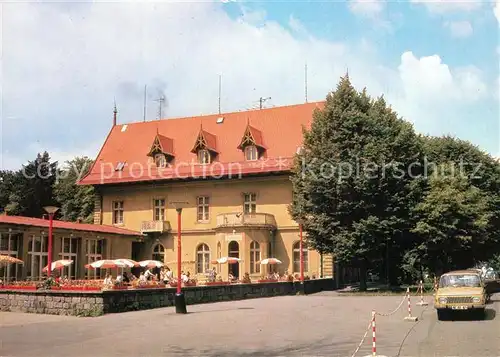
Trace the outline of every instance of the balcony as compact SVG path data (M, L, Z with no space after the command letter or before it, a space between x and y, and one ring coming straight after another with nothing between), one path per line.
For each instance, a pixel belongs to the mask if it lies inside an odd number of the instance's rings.
M265 213L253 213L249 214L237 213L226 213L217 215L216 225L217 228L238 227L250 227L271 229L273 230L277 228L276 221L274 215Z
M163 233L171 230L170 223L167 221L158 221L152 220L150 221L142 221L141 226L141 233Z

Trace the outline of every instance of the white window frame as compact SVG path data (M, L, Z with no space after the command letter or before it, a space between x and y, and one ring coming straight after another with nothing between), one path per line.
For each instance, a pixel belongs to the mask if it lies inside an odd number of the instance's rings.
M165 221L166 219L166 200L163 198L155 198L153 201L153 220L156 221Z
M116 225L123 225L124 223L124 201L122 200L112 201L112 214L113 224Z
M250 245L250 274L257 274L261 272L261 267L259 263L258 263L261 259L261 254L260 243L256 241L252 241Z
M300 241L298 241L293 244L292 249L292 268L294 273L300 273ZM309 264L309 252L306 246L304 244L303 248L304 264L304 272L308 272Z
M72 260L74 263L64 268L62 275L66 275L72 279L76 279L78 276L78 267L79 259L78 261L79 251L79 238L69 237L61 237L61 252L59 253L60 259L67 260ZM69 239L69 252L65 252L65 241ZM73 252L73 247L76 246L76 252Z
M259 158L259 154L256 146L254 145L249 145L244 148L245 156L246 161L257 161Z
M197 222L206 223L210 220L210 197L208 196L198 196L197 199Z
M198 158L198 163L203 165L212 163L211 162L211 156L209 150L205 149L200 149L197 154Z
M0 233L0 247L2 246L1 242L7 240L7 250L0 250L0 255L5 255L10 256L15 258L19 258L19 249L22 242L22 235L17 234L8 232L10 233ZM20 269L19 264L6 264L8 265L1 266L0 270L4 270L2 274L0 274L0 279L6 281L14 279L17 279L19 270ZM13 250L14 242L16 242L16 250Z
M86 256L87 264L90 264L96 261L103 259L104 251L105 248L104 239L87 239L86 242ZM96 279L100 278L101 274L101 269L95 269L91 268L87 270L87 278L90 278L93 272L93 278ZM98 246L101 245L101 253L98 252ZM94 243L94 249L91 249L93 241Z
M31 242L28 247L28 254L30 262L30 274L28 277L32 280L40 280L43 275L43 269L48 263L48 237L43 234L42 233L39 237L32 235L30 240ZM35 248L36 244L36 240L40 240L40 252ZM38 266L36 270L35 269L35 257L38 257ZM39 274L33 274L35 271Z
M210 249L207 243L202 243L197 246L196 253L196 274L205 274L210 268Z
M256 213L257 198L257 194L255 193L244 193L244 197L243 210L244 214L251 214Z
M155 163L158 168L166 168L167 166L167 160L164 154L160 153L159 153L155 155L154 159Z

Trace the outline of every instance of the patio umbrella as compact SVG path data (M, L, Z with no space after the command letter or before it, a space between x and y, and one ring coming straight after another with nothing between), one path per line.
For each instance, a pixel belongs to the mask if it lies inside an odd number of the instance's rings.
M115 259L115 262L122 263L126 265L126 266L130 268L134 267L138 267L139 265L139 263L133 260L129 259Z
M237 263L241 261L241 259L234 257L223 257L221 258L220 258L211 262L213 264L233 264Z
M115 261L116 260L99 260L85 266L86 268L103 269L124 268L128 266L124 263Z
M25 263L21 260L14 257L9 256L5 255L0 255L0 264L23 264Z
M281 263L283 262L276 258L267 258L260 261L261 266L262 265L266 265L283 264Z
M154 260L145 260L140 262L139 261L139 266L147 268L160 268L164 266L164 265L162 262Z
M72 264L73 262L73 260L59 260L51 263L51 271L53 271L57 269L61 269ZM48 270L48 265L44 267L42 271L45 272L49 271Z

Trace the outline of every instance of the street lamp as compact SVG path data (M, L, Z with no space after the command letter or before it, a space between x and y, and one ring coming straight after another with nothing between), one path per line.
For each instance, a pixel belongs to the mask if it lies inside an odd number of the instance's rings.
M48 213L49 217L49 227L48 248L48 277L51 277L52 269L51 270L52 258L52 253L53 231L53 220L55 213L60 209L57 207L51 206L47 206L43 209Z
M185 297L181 290L181 283L182 285L181 276L181 262L182 258L181 251L181 232L182 218L181 220L182 213L182 209L188 205L188 202L182 201L169 202L177 211L177 237L178 241L177 262L177 289L174 301L176 309L176 313L180 313L185 314L187 313Z

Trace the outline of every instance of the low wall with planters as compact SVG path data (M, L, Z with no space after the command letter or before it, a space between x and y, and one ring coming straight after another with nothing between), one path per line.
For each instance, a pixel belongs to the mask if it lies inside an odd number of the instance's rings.
M113 313L173 306L176 289L171 288L109 290L99 291L84 291L38 290L34 291L26 290L0 290L0 311L6 311L79 316L97 316L108 313ZM275 282L251 284L239 284L186 287L183 291L188 305L222 301L239 300L253 298L292 295L302 292L308 294L335 289L335 283L333 279L305 280L303 288L299 282Z

